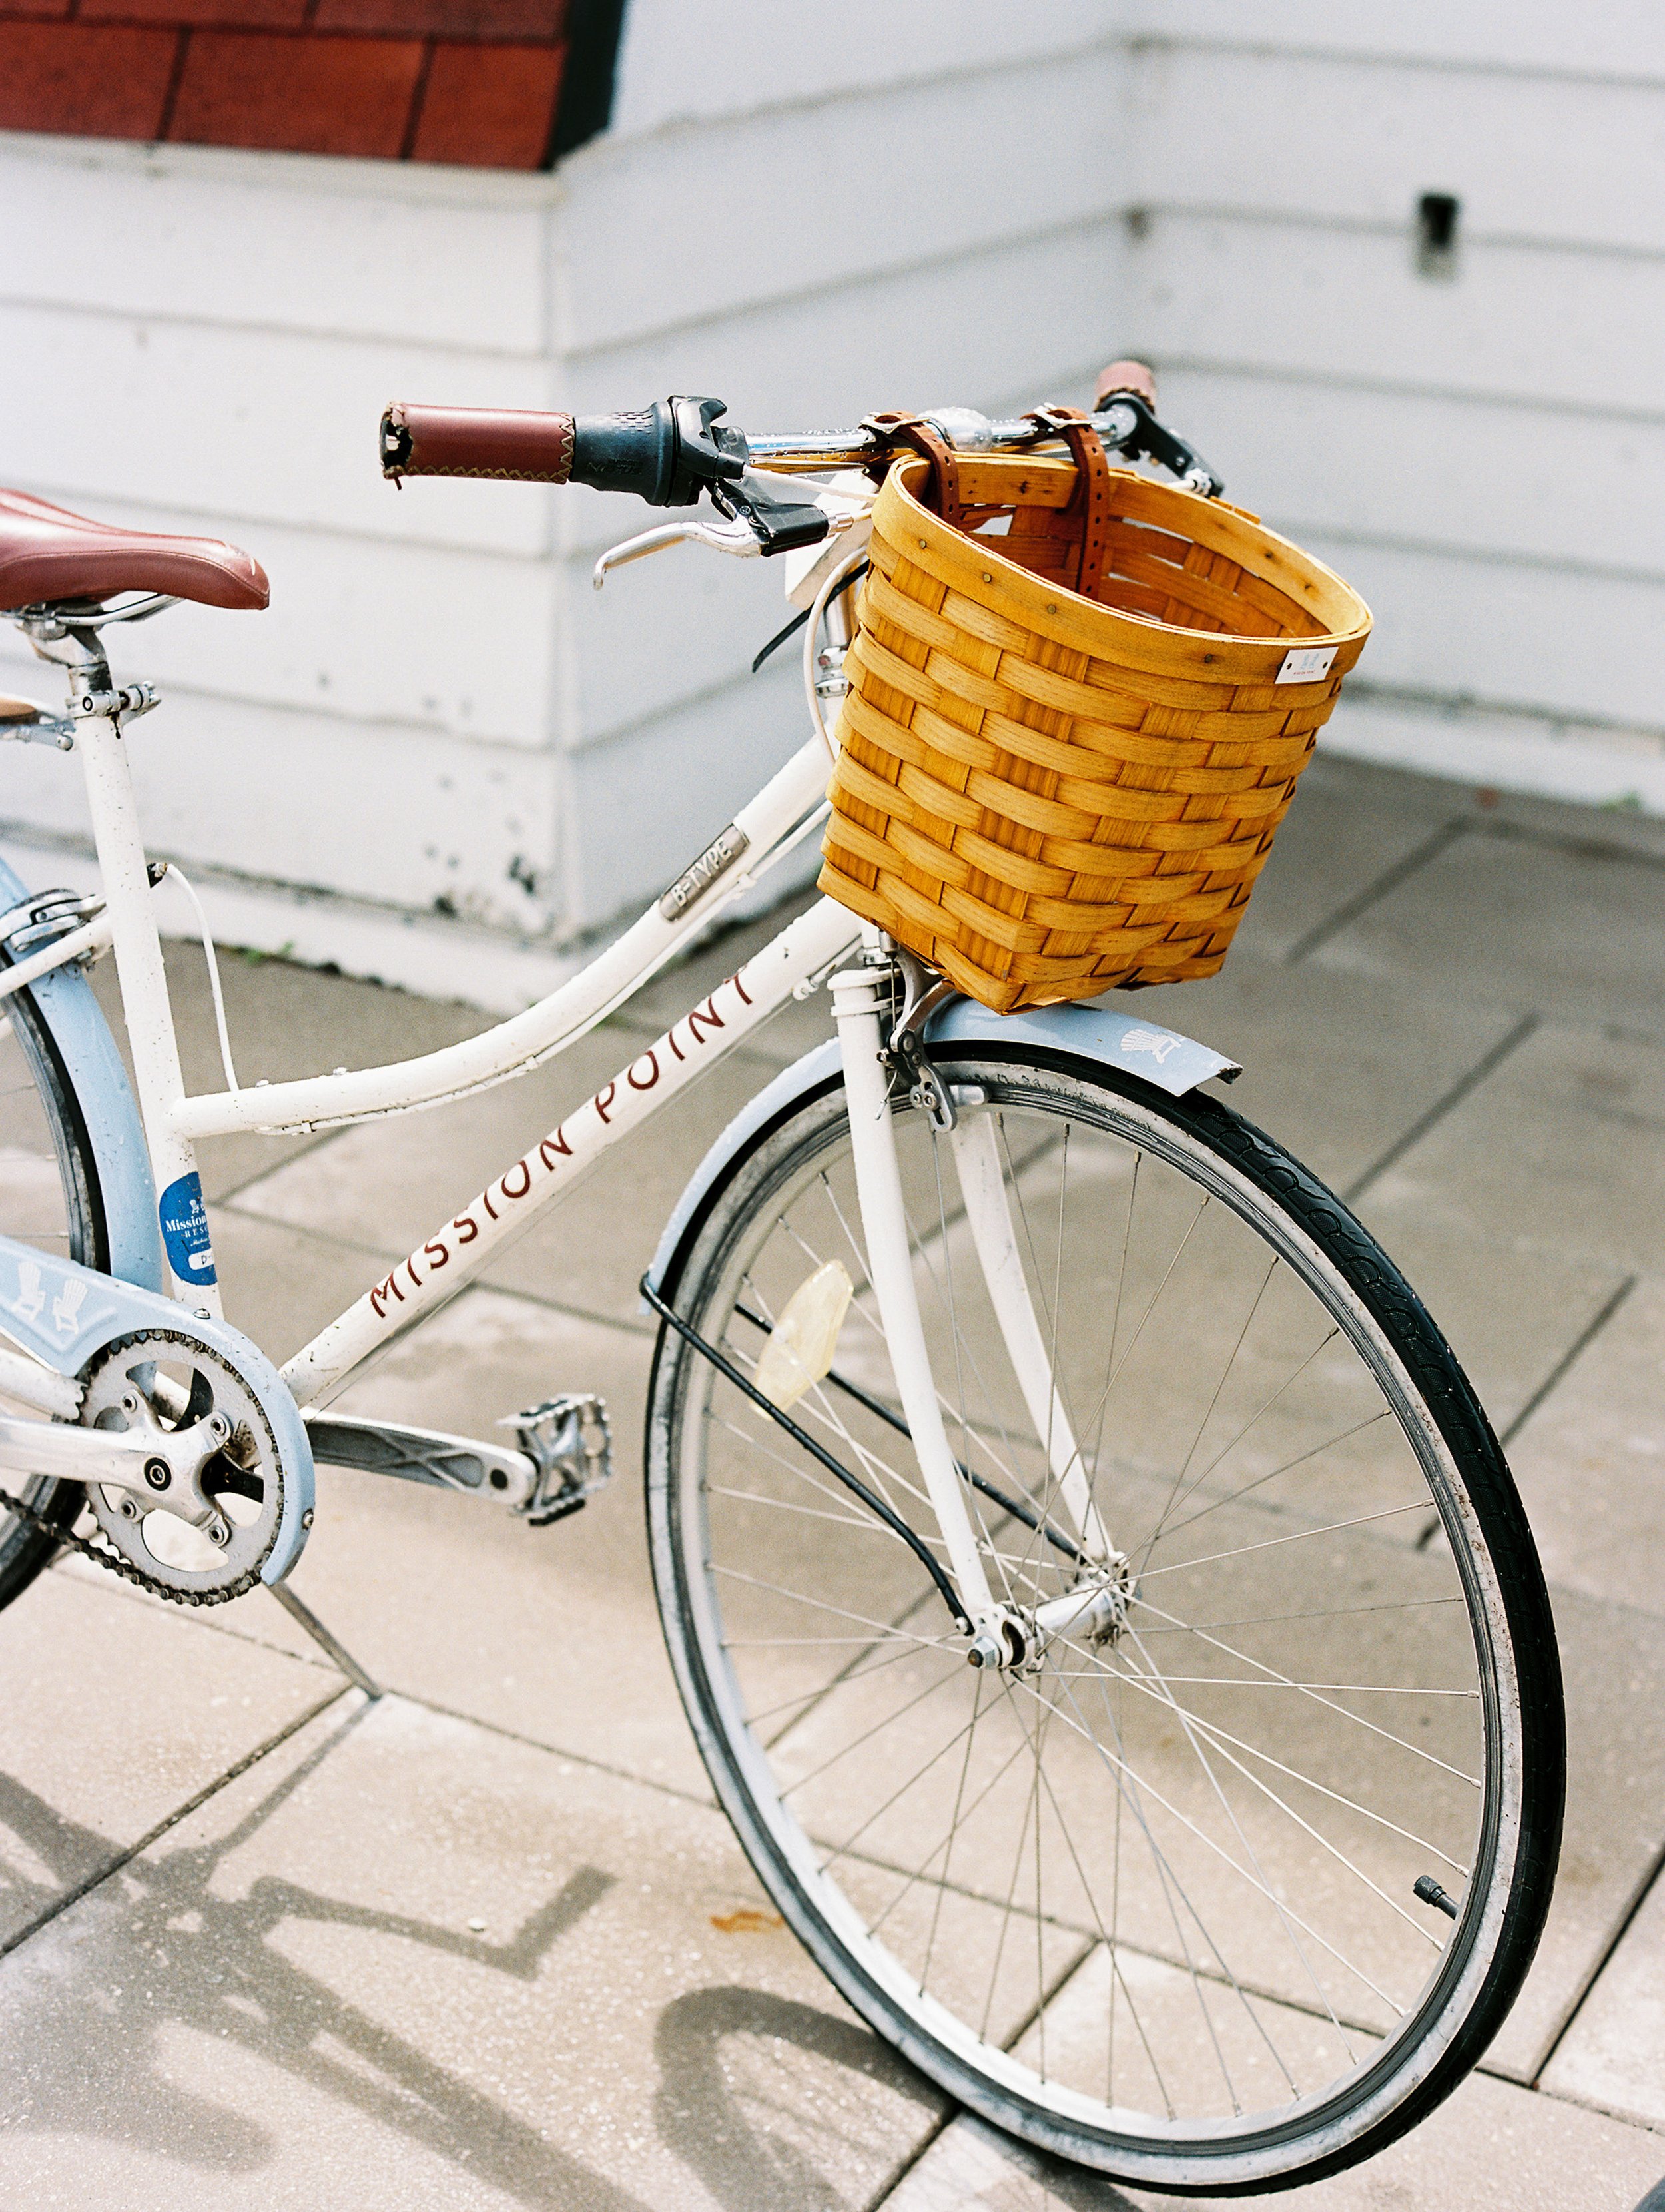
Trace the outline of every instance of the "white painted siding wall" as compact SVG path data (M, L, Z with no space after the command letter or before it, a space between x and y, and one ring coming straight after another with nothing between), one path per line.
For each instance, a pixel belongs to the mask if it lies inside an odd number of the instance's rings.
M1212 5L1208 0L1136 0L1127 19L1134 218L1127 261L1130 330L1158 362L1166 408L1226 474L1230 491L1341 569L1373 605L1377 631L1326 738L1332 746L1487 783L1665 811L1665 14L1655 4L1607 4L1577 14L1534 0L1507 5ZM1455 268L1449 278L1416 272L1413 210L1424 191L1454 193L1462 204Z
M635 502L512 485L380 483L373 433L388 398L600 410L675 389L721 392L741 422L815 426L889 404L1074 398L1109 351L1146 349L1163 372L1165 410L1227 473L1232 493L1334 561L1372 601L1379 631L1332 733L1337 744L1488 781L1665 806L1660 337L1665 331L1665 29L1653 5L1593 10L1569 64L1564 8L1200 0L851 1L832 18L795 0L632 0L613 129L548 178L0 137L0 477L116 520L231 536L268 565L275 605L259 617L182 609L129 637L122 661L168 692L133 738L153 843L204 871L217 926L231 938L499 1005L521 1002L685 862L799 738L792 668L748 677L750 653L782 618L775 572L681 550L588 589L595 551L643 519ZM74 763L21 747L0 754L0 823L34 880L74 878L82 818ZM1463 201L1457 274L1437 283L1413 272L1410 211L1430 189ZM3 658L0 683L41 678Z
M802 738L792 656L753 680L750 656L784 617L778 571L680 551L589 588L596 551L648 519L635 501L501 484L380 483L375 422L390 397L592 412L689 389L723 394L740 422L815 428L888 404L1079 395L1112 327L1126 199L1109 0L976 0L959 9L948 58L924 0L844 9L836 40L793 0L733 8L635 0L613 130L547 179L35 138L1 137L0 478L112 520L227 535L257 553L273 577L273 608L259 617L181 609L121 640L118 665L162 683L167 703L132 736L152 843L204 872L216 927L231 938L495 1004L523 1003L602 932L673 876ZM13 849L50 836L68 849L22 863L32 879L73 878L82 813L75 764L37 748L0 754L0 831ZM39 693L50 672L9 657L0 678Z

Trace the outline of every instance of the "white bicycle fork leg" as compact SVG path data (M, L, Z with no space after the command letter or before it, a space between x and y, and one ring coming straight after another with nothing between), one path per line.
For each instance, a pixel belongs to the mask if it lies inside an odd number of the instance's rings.
M1116 1555L1093 1502L1084 1462L1054 1380L1054 1365L1036 1316L1012 1224L994 1115L974 1111L960 1118L950 1138L970 1233L1000 1333L1031 1422L1048 1455L1049 1474L1085 1551L1101 1563Z
M964 1492L945 1434L919 1310L884 1066L880 1061L880 974L854 969L832 976L830 988L842 1049L853 1154L868 1267L893 1371L920 1468L966 1613L979 1633L998 1637L1001 1612L993 1597L967 1511Z
M187 1237L163 1239L169 1288L174 1296L217 1319L222 1312L201 1205L194 1146L176 1131L173 1117L184 1094L184 1084L128 758L118 729L108 715L78 716L76 744L82 754L90 813L142 1111L156 1187L166 1212L181 1208L193 1217ZM174 1259L187 1249L202 1272L195 1279L180 1272Z

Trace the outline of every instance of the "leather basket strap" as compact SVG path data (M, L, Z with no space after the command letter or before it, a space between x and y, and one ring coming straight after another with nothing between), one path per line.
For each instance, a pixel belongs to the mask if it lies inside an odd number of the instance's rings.
M1069 583L1081 595L1096 599L1102 578L1110 516L1110 471L1102 442L1088 418L1079 410L1062 405L1050 405L1032 410L1029 418L1063 436L1078 469L1076 487L1063 514L1073 524L1079 518L1079 552L1071 556Z
M943 520L953 528L963 529L965 508L960 495L959 465L955 450L923 416L891 410L865 416L860 427L872 429L892 441L905 443L933 462L937 508Z

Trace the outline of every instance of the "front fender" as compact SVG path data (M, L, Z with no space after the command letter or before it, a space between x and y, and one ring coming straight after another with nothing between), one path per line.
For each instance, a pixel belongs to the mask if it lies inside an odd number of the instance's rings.
M1213 1049L1098 1000L1001 1016L962 997L951 1001L929 1020L924 1034L927 1045L1027 1042L1132 1074L1177 1097L1212 1078L1234 1081L1241 1067ZM661 1297L671 1295L709 1195L726 1176L732 1164L757 1139L812 1098L842 1081L842 1051L836 1037L817 1048L775 1077L733 1120L714 1143L680 1197L664 1230L650 1267L648 1279Z

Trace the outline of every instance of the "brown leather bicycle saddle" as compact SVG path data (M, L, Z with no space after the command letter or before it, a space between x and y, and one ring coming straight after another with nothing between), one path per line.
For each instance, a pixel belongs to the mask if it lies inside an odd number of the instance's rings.
M131 590L165 594L210 605L238 610L264 609L269 603L269 582L260 565L244 550L221 540L128 530L86 519L26 493L0 489L0 612L36 605L74 600L100 601Z

